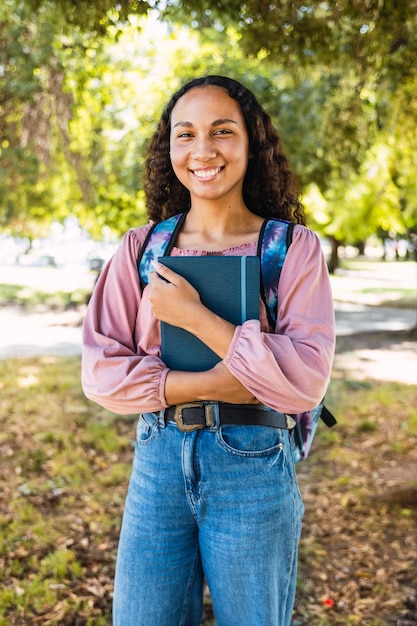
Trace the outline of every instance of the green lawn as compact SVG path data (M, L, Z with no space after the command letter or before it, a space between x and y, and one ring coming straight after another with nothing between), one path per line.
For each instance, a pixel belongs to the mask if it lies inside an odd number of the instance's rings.
M119 526L133 451L135 417L117 417L85 400L80 385L80 359L50 357L0 362L0 418L1 524L0 547L0 626L23 624L98 626L110 624L112 582ZM401 384L356 382L338 376L329 388L328 403L337 415L339 425L330 431L321 426L311 458L299 466L300 483L306 504L305 526L301 545L299 587L294 624L326 626L353 624L383 625L382 617L403 612L406 595L416 581L416 508L408 501L389 504L384 495L416 490L417 407L415 387Z
M102 626L110 624L113 573L120 522L131 465L136 417L117 417L86 400L80 386L80 358L46 357L0 361L0 626L36 625L51 626ZM417 425L417 388L411 385L350 380L347 372L335 372L326 400L340 422L332 431L321 426L310 458L297 468L306 509L300 556L300 572L294 626L383 626L417 616ZM348 260L331 280L335 299L371 304L416 307L415 263L388 263ZM82 291L51 293L15 285L0 285L0 303L62 310L85 301L88 294Z
M1 435L0 461L2 492L0 555L0 624L85 624L97 626L108 624L115 551L120 519L133 449L134 419L116 417L87 401L80 387L80 362L78 358L43 358L0 362L1 397L0 402Z

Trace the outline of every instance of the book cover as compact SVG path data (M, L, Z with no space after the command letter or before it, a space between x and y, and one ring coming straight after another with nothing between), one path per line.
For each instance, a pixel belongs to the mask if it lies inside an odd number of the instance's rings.
M239 325L250 319L259 319L260 279L260 264L257 256L222 256L175 256L159 257L158 260L189 281L199 292L202 303L219 316L235 325ZM161 345L162 359L170 369L185 371L204 371L213 367L221 359L214 352L194 335L182 329L161 321Z

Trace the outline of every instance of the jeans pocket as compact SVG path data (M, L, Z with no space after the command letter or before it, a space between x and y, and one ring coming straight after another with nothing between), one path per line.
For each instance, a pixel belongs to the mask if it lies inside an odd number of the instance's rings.
M149 444L153 439L158 431L159 425L159 419L157 415L153 413L142 413L137 425L136 434L136 443L141 446Z
M257 457L268 456L276 453L284 449L284 437L281 429L261 426L245 426L222 426L217 432L218 442L222 448L234 454L246 457Z

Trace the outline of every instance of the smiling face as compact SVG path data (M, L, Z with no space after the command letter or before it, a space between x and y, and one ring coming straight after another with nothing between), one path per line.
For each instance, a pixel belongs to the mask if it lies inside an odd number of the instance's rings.
M244 177L247 169L249 156L249 142L244 119L239 104L227 94L225 90L216 86L208 86L191 89L179 99L171 113L170 155L173 169L178 179L190 192L192 205L197 200L221 201L231 203L242 203L242 189Z

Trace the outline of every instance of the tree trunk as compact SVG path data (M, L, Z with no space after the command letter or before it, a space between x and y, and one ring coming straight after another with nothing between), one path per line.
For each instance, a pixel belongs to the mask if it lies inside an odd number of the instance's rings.
M331 251L330 258L328 262L328 268L330 274L334 274L335 270L338 268L339 264L338 250L340 243L335 237L331 236L327 236L330 242L331 246Z

